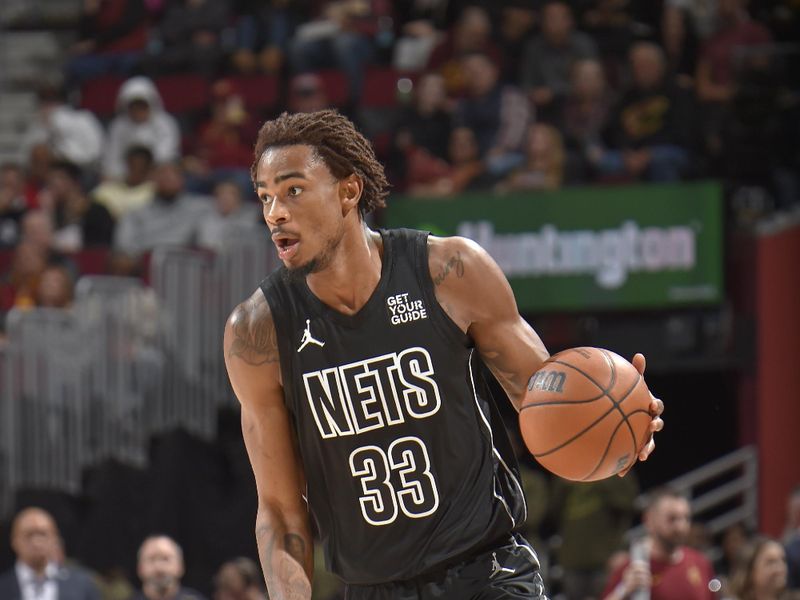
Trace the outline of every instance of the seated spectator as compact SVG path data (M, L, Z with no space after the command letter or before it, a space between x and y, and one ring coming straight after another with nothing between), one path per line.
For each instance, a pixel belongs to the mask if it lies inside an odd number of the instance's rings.
M747 545L751 537L743 523L736 523L726 528L722 533L719 545L721 552L718 558L714 563L714 567L717 574L726 581L730 582L730 578L743 550Z
M68 161L78 166L82 169L92 171L98 167L104 148L104 132L102 126L94 114L86 110L76 110L65 102L63 91L53 86L44 86L38 92L38 111L30 123L23 139L23 147L28 153L35 144L44 143L50 147L55 158Z
M165 12L157 24L150 31L150 39L146 53L142 60L141 70L152 77L170 73L191 72L213 77L218 73L222 65L223 51L221 40L222 31L227 26L230 12L228 0L177 0L168 3Z
M8 271L0 279L0 312L5 313L14 308L29 308L35 305L36 292L41 276L47 265L47 253L32 241L22 240L16 247Z
M278 0L267 2L260 0L240 0L237 20L235 26L236 38L230 58L230 64L234 71L248 75L258 70L270 74L279 74L285 63L289 42L298 23L305 19L299 5Z
M198 135L191 153L184 161L188 177L187 188L194 192L208 194L216 182L227 180L235 180L244 193L252 190L249 168L252 161L252 141L258 133L258 126L246 110L243 99L230 80L223 79L215 82L212 91L213 95L210 120L200 126Z
M208 198L187 193L184 188L184 175L179 165L175 163L166 163L156 168L154 176L155 186L155 195L153 201L138 209L126 213L117 224L113 241L114 259L112 267L117 274L129 274L136 273L141 265L139 261L145 253L163 245L189 246L195 243L197 227L202 218L213 209Z
M249 558L241 557L223 563L214 578L214 593L213 600L264 600L265 593L261 571L257 564Z
M12 163L3 163L0 167L0 249L13 248L21 238L21 220L27 209L27 205L24 193L24 172L19 165Z
M41 274L38 283L34 296L35 304L38 307L53 308L69 308L72 304L74 297L74 283L72 275L69 270L62 266L56 265L48 265Z
M574 30L574 21L569 5L560 0L549 0L541 10L541 33L528 42L521 59L520 76L523 89L537 109L537 117L541 120L551 120L557 113L558 105L568 91L572 64L579 59L594 58L597 54L594 42L585 34Z
M51 515L42 509L31 507L23 510L14 518L11 528L11 543L16 559L15 567L0 575L0 598L25 600L30 599L44 600L48 598L60 600L100 600L99 592L89 576L81 570L64 566L57 561L59 533L55 522Z
M787 563L784 549L778 541L768 537L760 537L748 546L741 557L733 576L732 587L733 597L737 600L789 600L787 593Z
M766 27L752 20L747 13L746 0L718 0L717 29L702 47L697 66L696 81L698 98L705 103L726 103L732 99L735 89L734 64L736 53L743 48L767 44L771 43L771 35Z
M244 237L257 231L260 222L258 206L254 203L243 203L240 186L236 183L231 181L222 181L215 186L214 193L214 211L207 214L200 219L197 231L196 245L203 248L218 251L224 248L226 242Z
M142 584L142 590L131 600L204 600L203 596L198 592L180 585L185 571L183 552L180 546L172 539L165 535L154 535L145 539L139 548L137 564L137 572Z
M524 147L526 129L531 117L528 103L524 96L516 87L500 84L498 68L486 54L474 53L463 58L463 67L467 80L467 95L458 102L454 115L454 120L457 125L469 128L475 133L481 159L485 162L488 173L495 177L502 177L524 160Z
M485 167L480 158L475 134L467 127L456 127L450 134L448 149L448 161L434 157L422 148L417 148L408 155L407 192L410 196L433 197L443 197L452 196L464 191L489 187L485 175Z
M407 156L418 149L426 150L431 156L444 160L448 153L448 142L452 126L451 111L447 97L443 77L437 73L428 73L421 76L415 86L412 101L400 112L393 142L393 156L391 160L393 177L402 182L405 178Z
M630 556L618 562L616 567L610 575L602 596L603 600L621 600L629 598L638 589L647 588L650 600L713 600L716 594L711 591L709 584L715 577L711 564L705 556L686 545L691 521L691 509L688 501L674 490L661 489L651 493L643 515L643 522L647 533L645 539L640 541L642 553L650 558L646 560L631 560Z
M71 59L66 66L67 79L70 86L76 86L87 80L111 73L128 75L138 63L147 41L147 19L146 2L142 0L84 0L82 13L78 28L78 40L70 49Z
M501 80L505 83L519 86L521 83L520 78L519 59L523 54L526 45L534 35L537 15L532 3L520 2L501 7L500 20L498 31L498 43L501 53Z
M28 154L27 171L27 175L25 183L25 195L28 208L34 209L39 207L39 195L45 186L51 163L54 159L50 147L45 143L36 143L30 149Z
M321 78L317 75L313 73L304 73L293 76L289 83L289 89L287 101L287 107L289 112L294 113L308 113L320 111L330 107L330 103Z
M595 59L583 59L574 63L571 73L570 86L559 121L559 129L563 132L568 164L575 177L581 180L585 179L585 174L588 169L588 158L592 150L602 145L602 136L608 125L613 103L613 98L606 81L604 70L600 62Z
M57 162L52 165L46 188L43 193L48 195L54 222L54 237L53 246L56 250L66 253L74 253L86 248L100 246L109 246L113 237L114 221L108 210L102 205L92 200L83 189L80 179L80 171L76 166L66 162Z
M550 124L538 123L528 127L525 161L522 166L517 168L505 179L495 186L495 191L502 192L545 190L553 190L558 189L563 185L565 156L563 141L560 132Z
M119 181L113 180L104 181L92 191L91 195L94 200L106 208L116 221L129 211L137 209L152 201L155 185L152 180L153 160L153 155L149 148L142 146L132 146L125 152L125 163L126 167L124 179Z
M688 88L693 86L697 63L698 45L697 35L689 22L688 12L684 9L676 7L665 6L663 17L661 21L661 38L667 59L668 71L675 76L677 82L680 86Z
M294 74L330 68L338 69L346 73L348 84L348 106L355 107L361 96L365 66L371 62L375 51L374 37L375 32L374 23L380 15L374 13L372 3L362 0L337 0L324 3L322 11L316 19L310 20L299 25L289 43L288 54L290 72Z
M158 164L179 158L181 137L179 127L174 117L164 111L160 94L151 80L145 77L135 77L126 81L121 87L117 97L117 115L110 123L108 141L103 163L103 176L112 179L122 179L125 175L125 153L130 146L139 145L149 148Z
M686 93L671 82L667 75L664 53L657 45L647 42L639 42L632 47L630 54L632 85L624 91L610 120L607 136L610 149L605 151L598 150L591 158L599 173L604 176L622 176L660 182L677 181L685 174L689 165L689 150L692 131L692 120L691 99Z
M457 97L465 93L469 77L464 72L464 66L463 59L466 55L478 52L485 54L494 65L500 65L502 58L499 51L492 41L492 29L488 14L483 8L476 6L468 6L460 14L457 21L447 35L434 49L428 61L426 71L436 71L444 77L446 90L448 95Z

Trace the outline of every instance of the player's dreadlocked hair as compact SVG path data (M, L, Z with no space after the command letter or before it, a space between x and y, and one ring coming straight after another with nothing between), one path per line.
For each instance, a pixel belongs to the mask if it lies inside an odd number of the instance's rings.
M270 147L296 145L312 146L336 179L342 179L352 174L358 175L363 180L363 191L359 203L359 211L363 215L379 207L384 207L389 185L383 168L376 158L372 146L355 128L352 122L335 110L325 110L317 112L292 114L284 113L277 118L266 122L259 132L255 146L254 159L251 169L251 178L255 182L258 163L266 150Z

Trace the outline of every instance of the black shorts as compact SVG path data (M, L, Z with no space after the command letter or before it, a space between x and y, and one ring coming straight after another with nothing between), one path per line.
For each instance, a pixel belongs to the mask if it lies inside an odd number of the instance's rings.
M344 600L547 600L543 583L539 570L539 560L531 547L521 535L514 534L508 544L478 554L474 557L444 569L409 580L369 586L347 585Z

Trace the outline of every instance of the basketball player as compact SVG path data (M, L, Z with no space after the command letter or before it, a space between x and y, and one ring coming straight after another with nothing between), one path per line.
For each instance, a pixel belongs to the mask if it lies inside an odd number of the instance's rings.
M282 116L265 124L258 135L252 173L267 225L284 266L267 278L251 297L234 310L225 327L225 359L232 386L242 406L242 430L258 487L257 541L270 599L310 599L312 562L311 517L325 551L327 566L347 583L347 599L545 599L536 553L514 530L524 521L526 508L507 438L478 366L483 362L499 381L513 404L519 410L529 378L549 356L539 337L519 315L510 287L498 266L479 246L461 237L441 238L410 230L373 231L365 225L364 214L384 205L388 184L370 146L347 119L333 111ZM663 403L653 398L651 432L661 430ZM652 439L638 458L645 459L653 448ZM633 359L640 372L644 370L644 357Z

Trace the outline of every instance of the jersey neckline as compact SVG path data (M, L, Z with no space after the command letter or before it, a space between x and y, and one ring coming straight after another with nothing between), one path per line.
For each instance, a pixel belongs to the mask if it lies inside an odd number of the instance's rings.
M351 315L340 312L326 304L317 297L310 288L305 278L301 281L299 286L302 293L316 308L318 313L342 325L354 327L360 324L369 314L372 310L372 306L378 303L382 297L390 279L394 261L394 256L391 237L386 230L378 228L383 244L383 251L381 259L381 274L377 285L363 306L355 313Z

